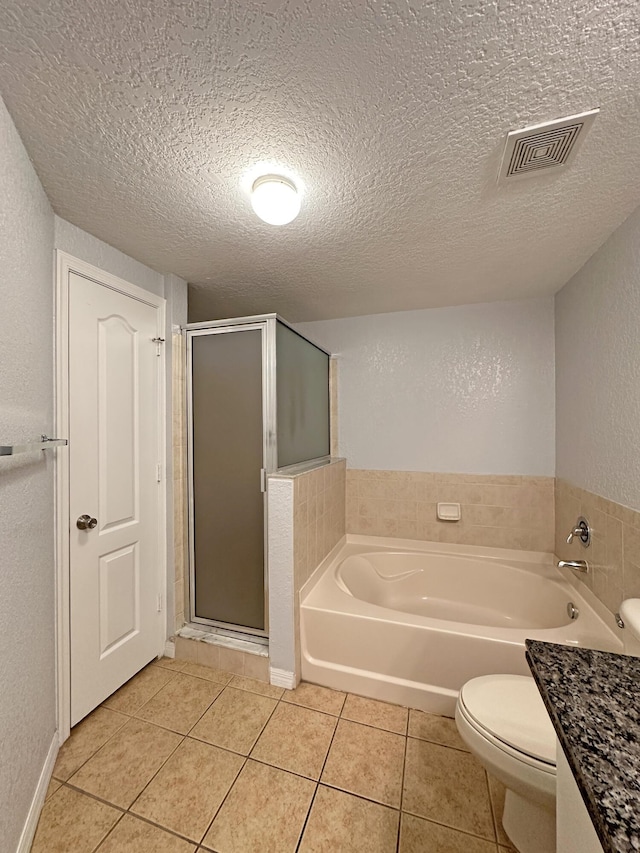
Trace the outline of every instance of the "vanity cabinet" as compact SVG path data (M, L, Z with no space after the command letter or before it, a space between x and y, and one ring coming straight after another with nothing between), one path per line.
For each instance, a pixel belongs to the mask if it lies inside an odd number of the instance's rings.
M603 853L603 848L595 831L594 827L560 743L556 742L557 756L556 825L557 853Z

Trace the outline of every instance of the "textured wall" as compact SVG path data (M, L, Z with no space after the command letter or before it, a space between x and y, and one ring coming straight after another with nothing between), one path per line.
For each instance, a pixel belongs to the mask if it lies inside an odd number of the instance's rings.
M339 357L339 454L346 457L350 468L486 474L554 475L554 371L553 298L538 299L389 314L301 324L300 328Z
M51 451L0 460L0 736L0 846L3 851L15 851L56 726L55 685L53 469ZM53 419L53 346L52 327L53 305L53 213L6 110L0 99L0 273L2 309L0 315L0 444L38 439L42 431L51 434Z
M62 250L77 258L92 264L100 269L110 273L157 295L163 296L165 288L165 276L144 265L58 216L55 216L55 248Z
M296 673L296 653L297 637L294 629L296 608L294 574L294 480L280 477L269 477L267 489L269 510L268 515L269 614L269 631L270 635L269 650L271 667L289 673Z
M640 210L639 208L556 296L557 420L557 476L576 486L638 510L640 505Z

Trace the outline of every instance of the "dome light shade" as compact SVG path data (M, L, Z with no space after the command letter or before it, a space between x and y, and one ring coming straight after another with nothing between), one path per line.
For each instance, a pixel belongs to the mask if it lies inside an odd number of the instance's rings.
M253 184L251 194L251 202L254 212L264 221L273 225L284 225L294 220L300 211L301 203L300 196L294 183L290 180L284 177L276 175L265 175L257 179Z

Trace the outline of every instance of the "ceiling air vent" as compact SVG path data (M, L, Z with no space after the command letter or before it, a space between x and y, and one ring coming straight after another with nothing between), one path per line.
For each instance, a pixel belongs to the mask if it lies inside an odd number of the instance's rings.
M579 147L600 109L595 109L587 112L552 121L531 126L508 133L499 176L499 181L535 174L542 170L567 166L573 161Z

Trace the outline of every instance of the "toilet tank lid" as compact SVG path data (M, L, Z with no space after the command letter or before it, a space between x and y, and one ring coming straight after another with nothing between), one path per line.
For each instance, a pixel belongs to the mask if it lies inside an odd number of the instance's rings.
M467 711L478 725L503 742L521 752L547 763L556 765L556 735L533 678L525 676L509 675L489 675L472 679L464 685L460 692L460 698Z

